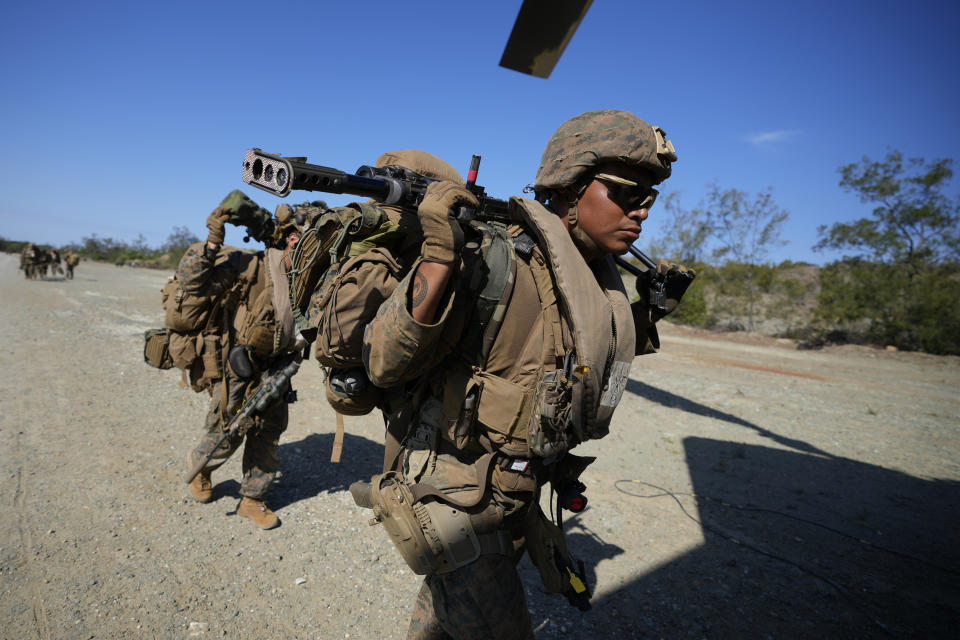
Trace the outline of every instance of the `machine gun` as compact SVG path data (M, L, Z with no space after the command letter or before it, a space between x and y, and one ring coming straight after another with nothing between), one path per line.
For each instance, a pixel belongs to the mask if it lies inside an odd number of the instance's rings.
M370 198L387 205L395 205L415 209L422 200L429 184L436 181L400 166L375 167L367 165L360 166L354 175L332 168L307 163L305 157L282 157L253 148L246 150L242 170L242 180L248 184L281 197L285 196L293 190L322 191L328 193L356 195ZM511 224L507 201L487 196L484 188L475 183L481 156L473 155L470 174L465 186L479 201L479 208L461 207L457 217L458 221L465 222L475 219Z
M197 463L184 475L184 480L188 485L199 474L222 443L232 436L245 434L252 424L252 418L264 411L268 405L281 397L288 389L288 384L299 368L302 358L302 352L298 350L275 362L262 376L256 388L246 399L243 404L224 429L222 436L213 444L203 451ZM295 398L295 391L289 390L290 394Z
M306 157L285 157L266 153L257 148L246 149L242 171L242 180L250 185L281 197L288 195L293 190L320 191L339 194L343 193L371 198L384 204L415 208L422 200L429 184L435 181L400 166L373 167L363 164L354 175L328 167L306 163ZM465 187L479 200L479 208L461 207L456 217L461 223L476 219L507 224L514 222L510 216L507 201L489 197L483 187L476 184L481 156L473 155ZM651 286L652 294L650 304L665 312L664 277L657 274L656 265L645 253L631 246L629 250L648 270L652 270ZM618 256L615 263L636 277L644 271L640 268Z

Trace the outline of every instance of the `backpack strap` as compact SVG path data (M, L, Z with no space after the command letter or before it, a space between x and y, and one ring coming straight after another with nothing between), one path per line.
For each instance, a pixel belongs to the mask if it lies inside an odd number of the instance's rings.
M513 243L508 239L506 229L501 226L473 220L469 225L482 236L479 249L471 254L464 254L467 258L462 273L467 280L466 285L469 290L477 292L476 303L463 336L463 345L478 345L479 358L473 364L478 366L485 364L491 348L503 321L513 290L516 277L516 255Z

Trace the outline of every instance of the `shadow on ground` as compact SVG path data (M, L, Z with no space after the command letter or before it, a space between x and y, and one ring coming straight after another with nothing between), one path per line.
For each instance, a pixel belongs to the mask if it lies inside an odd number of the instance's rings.
M312 434L299 441L280 444L279 451L282 474L276 485L271 489L269 503L272 509L277 510L296 502L316 496L323 492L345 491L351 483L360 480L369 480L371 476L381 471L383 455L383 445L362 437L346 433L344 438L341 463L331 463L330 459L333 446L334 433Z
M701 527L706 544L593 600L593 611L581 615L561 598L535 591L530 599L536 622L549 616L552 622L538 632L537 638L938 638L955 637L960 619L960 482L918 478L900 472L825 454L810 444L780 436L760 426L633 380L627 389L657 402L752 429L789 450L695 437L682 441L695 494L674 495L631 478L618 483L623 500L668 500L692 527ZM568 524L568 544L573 554L585 560L590 584L595 584L594 568L601 560L618 557L630 563L620 550L572 520ZM537 584L535 571L526 560L520 567L528 584Z

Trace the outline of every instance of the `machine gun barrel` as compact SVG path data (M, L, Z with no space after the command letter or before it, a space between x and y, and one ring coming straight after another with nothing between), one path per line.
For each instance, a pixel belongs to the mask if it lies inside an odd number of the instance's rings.
M319 191L338 194L343 193L371 198L385 204L416 205L422 198L426 186L382 175L376 175L372 167L360 167L368 171L351 174L332 168L307 163L304 158L289 158L267 153L256 148L246 150L242 170L242 180L250 185L281 197L288 195L291 190Z

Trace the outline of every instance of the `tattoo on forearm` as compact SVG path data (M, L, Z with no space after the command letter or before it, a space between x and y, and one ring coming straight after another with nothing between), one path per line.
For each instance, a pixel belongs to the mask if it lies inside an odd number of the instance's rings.
M414 276L414 280L411 293L411 308L415 308L422 304L426 297L428 292L428 282L424 275L417 271Z

